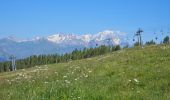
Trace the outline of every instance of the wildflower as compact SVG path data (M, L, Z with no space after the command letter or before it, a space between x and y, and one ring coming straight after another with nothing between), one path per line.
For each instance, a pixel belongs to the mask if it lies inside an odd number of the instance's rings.
M76 77L75 81L79 80L77 79Z
M43 83L48 84L50 82L45 82Z
M77 66L78 67L74 67L77 69L81 68Z
M18 76L22 76L22 73L19 73Z
M137 83L139 83L139 82L135 77L134 81Z
M10 84L11 84L10 80L5 80Z
M63 76L63 78L66 78L68 76Z
M93 71L88 71L90 73Z
M58 77L58 72L56 72L54 73L57 74Z
M137 91L137 93L140 93L140 91Z
M68 84L72 83L70 81L66 80L64 81Z
M89 76L87 75L83 76L87 78Z

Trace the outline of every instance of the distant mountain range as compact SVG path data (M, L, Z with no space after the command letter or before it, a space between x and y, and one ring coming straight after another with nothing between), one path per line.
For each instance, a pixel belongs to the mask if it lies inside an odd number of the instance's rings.
M128 43L126 40L125 33L124 33L117 31L111 31L107 30L107 31L100 32L96 34L87 34L83 35L69 34L61 34L61 33L46 37L38 37L31 39L19 39L15 37L9 37L0 39L0 61L2 61L10 55L13 55L17 57L18 58L22 58L27 57L31 55L49 54L53 54L56 53L61 54L73 51L75 49L82 49L85 47L89 48L90 47L94 47L102 45L118 45L124 46L128 44Z

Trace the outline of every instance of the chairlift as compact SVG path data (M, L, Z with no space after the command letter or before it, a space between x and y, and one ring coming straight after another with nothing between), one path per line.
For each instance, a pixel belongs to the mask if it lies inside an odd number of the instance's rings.
M158 40L157 36L155 39Z
M133 40L134 41L135 41L136 33L134 33Z

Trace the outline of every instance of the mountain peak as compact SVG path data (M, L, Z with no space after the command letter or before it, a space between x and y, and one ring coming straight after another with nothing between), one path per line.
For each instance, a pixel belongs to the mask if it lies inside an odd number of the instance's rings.
M125 36L121 34L123 32L106 30L107 31L103 31L96 34L86 34L82 35L70 34L60 34L62 33L52 35L47 37L37 37L30 39L19 39L15 37L11 36L7 38L4 38L7 40L0 39L0 48L2 48L1 50L6 50L8 54L15 54L17 58L21 58L26 57L31 55L46 54L58 53L60 54L70 52L75 49L77 48L82 49L85 47L96 47L96 43L98 46L103 45L122 45L122 46L127 44L127 41L124 40ZM4 53L1 51L0 51L0 53ZM19 52L17 51L20 50Z
M92 41L103 41L109 39L113 40L113 43L115 40L116 44L118 44L118 40L121 41L121 39L119 39L123 36L121 36L122 32L118 31L105 30L105 31L100 32L96 34L86 34L82 35L70 34L62 34L58 33L60 34L55 34L47 37L47 40L55 43L59 43L68 42L75 41L79 42L77 41L78 39L79 41L80 42L85 42L85 44L86 44Z

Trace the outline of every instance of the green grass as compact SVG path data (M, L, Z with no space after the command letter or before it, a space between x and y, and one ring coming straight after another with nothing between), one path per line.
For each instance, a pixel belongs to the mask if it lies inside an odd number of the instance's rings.
M15 72L8 72L0 74L0 99L3 100L170 100L170 46L149 46L142 48L136 48L126 49L115 52L108 54L86 59L73 61L72 62L39 66L32 68L23 70L19 70Z

